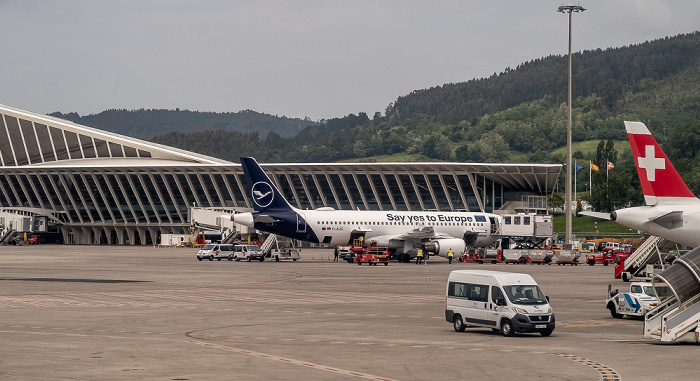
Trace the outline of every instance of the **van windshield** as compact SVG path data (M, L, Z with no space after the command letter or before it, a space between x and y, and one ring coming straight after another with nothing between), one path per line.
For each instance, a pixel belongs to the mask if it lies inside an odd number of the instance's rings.
M204 245L201 249L204 250L210 250L214 249L215 245L211 244L206 244L208 245Z
M537 285L514 285L510 286L505 286L504 289L509 299L513 304L534 305L546 304L548 303L543 293Z

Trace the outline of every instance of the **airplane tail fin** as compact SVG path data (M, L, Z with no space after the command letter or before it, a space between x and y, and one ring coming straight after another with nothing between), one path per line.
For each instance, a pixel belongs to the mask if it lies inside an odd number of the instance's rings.
M250 157L242 157L240 158L247 185L248 194L251 199L254 209L257 212L268 210L282 211L293 210L292 207L282 195L271 180L265 173L254 158Z
M661 203L672 203L681 199L685 203L690 198L697 200L673 166L644 123L624 121L640 181L647 205L655 205Z

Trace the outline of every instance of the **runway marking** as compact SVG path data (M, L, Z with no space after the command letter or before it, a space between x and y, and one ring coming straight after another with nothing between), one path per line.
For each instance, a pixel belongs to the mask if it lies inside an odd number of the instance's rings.
M383 381L395 381L395 380L366 373L351 371L339 368L331 367L319 364L287 358L243 349L227 346L203 342L195 340L187 340L187 342L212 348L224 350L257 357L303 366L324 371L353 376L372 380Z
M564 353L554 353L555 355L573 360L593 368L598 371L601 375L603 381L621 380L621 378L614 369L599 363L577 356Z

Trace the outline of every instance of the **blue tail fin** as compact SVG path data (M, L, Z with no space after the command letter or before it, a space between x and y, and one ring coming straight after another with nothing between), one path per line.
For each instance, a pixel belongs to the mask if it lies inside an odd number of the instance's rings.
M246 181L249 194L255 211L260 212L267 210L283 211L294 210L291 206L278 190L253 157L242 157L240 158Z

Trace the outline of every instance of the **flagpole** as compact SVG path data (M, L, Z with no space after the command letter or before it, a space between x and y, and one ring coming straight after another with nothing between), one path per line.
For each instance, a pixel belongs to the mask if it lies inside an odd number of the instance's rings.
M589 196L593 193L591 193L592 191L592 162L593 161L589 160Z
M577 203L576 204L577 198L577 180L578 164L576 160L575 163L574 170L575 168L574 175L574 186L573 190L574 196L574 210L575 210Z

